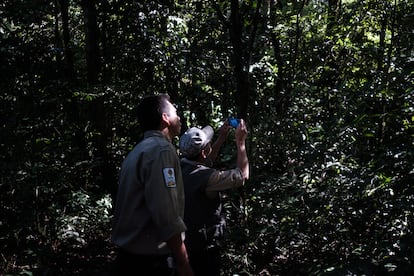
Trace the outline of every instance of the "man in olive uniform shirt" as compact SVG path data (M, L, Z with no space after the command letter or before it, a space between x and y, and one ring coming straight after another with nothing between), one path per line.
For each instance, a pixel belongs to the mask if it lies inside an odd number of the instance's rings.
M139 143L134 148L123 161L119 177L119 186L115 205L112 235L112 241L120 248L114 267L113 275L157 275L171 275L174 259L177 275L193 275L182 236L186 229L183 219L184 211L184 194L182 176L178 157L175 148L170 141L175 137L180 134L181 126L180 118L167 95L145 97L138 108L138 120L144 132L144 139Z

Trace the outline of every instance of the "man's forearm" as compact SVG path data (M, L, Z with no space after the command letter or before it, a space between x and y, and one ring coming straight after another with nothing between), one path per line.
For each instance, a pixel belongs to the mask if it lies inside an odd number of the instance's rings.
M168 240L167 239L167 244L171 251L177 263L183 263L188 262L188 257L185 245L182 240L181 235L180 233L177 233Z
M219 136L217 140L216 140L212 146L212 150L210 156L208 157L212 160L210 161L215 161L220 151L220 149L222 145L225 141L225 137Z
M249 177L249 164L246 149L245 142L243 141L237 143L237 151L238 149L237 156L237 167L240 168L243 173L244 178L247 180Z
M177 270L178 275L192 276L193 274L189 261L189 260L186 248L184 243L181 237L181 233L177 233L168 240L166 241L168 246L170 249L176 262Z

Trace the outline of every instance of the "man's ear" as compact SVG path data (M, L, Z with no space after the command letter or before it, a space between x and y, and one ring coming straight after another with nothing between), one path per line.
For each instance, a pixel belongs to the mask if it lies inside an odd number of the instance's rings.
M169 115L168 117L167 113L162 113L162 120L168 127L170 124Z
M207 156L205 149L202 149L200 153L201 155L204 159L208 157Z

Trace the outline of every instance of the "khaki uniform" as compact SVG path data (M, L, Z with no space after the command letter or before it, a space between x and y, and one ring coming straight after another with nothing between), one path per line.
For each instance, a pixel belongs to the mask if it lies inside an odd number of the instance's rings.
M191 264L195 275L205 276L216 276L220 275L220 243L224 233L225 226L225 219L222 213L222 205L219 191L223 191L242 186L244 182L242 171L238 168L222 171L214 169L184 158L181 163L185 188L186 201L185 204L185 215L184 220L188 229L186 233L186 239L185 241Z

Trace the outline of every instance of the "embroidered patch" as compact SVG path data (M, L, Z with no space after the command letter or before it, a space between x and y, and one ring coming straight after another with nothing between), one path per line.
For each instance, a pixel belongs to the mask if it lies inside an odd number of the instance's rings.
M165 184L167 188L175 188L176 186L176 182L174 168L164 168L163 171L164 178Z

